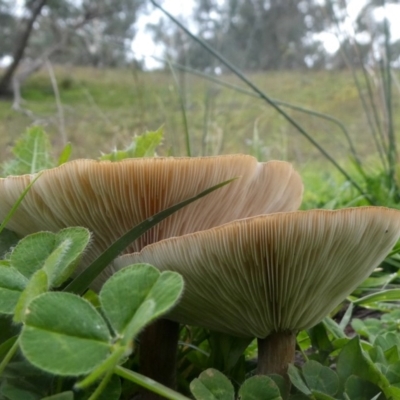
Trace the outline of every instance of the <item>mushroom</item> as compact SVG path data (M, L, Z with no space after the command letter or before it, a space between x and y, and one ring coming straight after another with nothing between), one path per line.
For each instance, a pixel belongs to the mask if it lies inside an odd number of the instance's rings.
M113 268L118 269L137 262L147 262L162 270L171 270L181 273L185 282L185 292L179 304L166 317L184 324L195 325L241 337L258 338L259 358L257 372L261 374L277 373L285 375L288 365L294 358L297 332L314 326L328 314L368 276L384 258L400 236L400 211L379 207L362 207L335 211L317 210L272 214L235 221L209 230L164 240L146 247L140 252L120 257L114 261Z
M147 218L214 185L235 177L239 179L180 210L154 227L127 248L125 252L139 251L148 244L167 238L210 228L237 219L265 213L294 210L298 208L301 202L303 187L300 177L289 163L277 161L258 163L254 157L242 155L195 158L157 158L133 159L116 162L85 160L76 160L43 172L39 180L32 187L6 227L23 236L41 230L57 231L67 226L85 226L93 232L92 242L83 259L80 268L84 268L111 244L127 231ZM149 327L141 339L141 347L148 349L141 362L142 372L161 382L171 386L169 373L174 370L170 362L175 353L179 331L178 324L161 320L151 334ZM26 175L0 179L0 220L2 220L35 175ZM113 271L106 269L93 285L97 290ZM159 344L164 343L166 364L162 363Z

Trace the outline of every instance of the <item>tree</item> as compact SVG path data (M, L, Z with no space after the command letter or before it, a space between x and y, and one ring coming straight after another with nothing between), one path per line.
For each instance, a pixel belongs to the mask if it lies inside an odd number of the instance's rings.
M328 22L323 6L316 1L286 0L227 0L223 2L215 0L198 0L194 15L199 37L211 45L234 64L246 70L256 70L291 69L306 67L310 65L321 66L325 63L326 52L314 35L324 30ZM180 45L176 52L176 60L201 69L217 65L213 65L212 57L208 54L196 43L186 37L182 38L176 29L172 36L158 30L157 35L167 41Z
M13 85L17 88L24 79L43 65L49 57L58 62L98 66L115 66L126 62L127 48L134 34L134 25L138 11L145 0L83 0L79 2L72 0L26 0L22 18L3 7L5 16L12 19L17 27L11 36L17 39L10 41L18 45L2 51L3 55L10 51L13 60L0 80L0 95L9 94ZM24 58L30 61L16 75L17 69ZM6 6L6 0L0 0L0 20L2 16L2 5ZM0 35L6 37L5 31L0 29Z
M31 0L26 3L26 17L22 18L21 23L13 51L13 59L0 80L0 96L9 94L11 90L11 85L12 79L24 55L25 50L28 44L29 38L33 29L34 23L40 14L47 0Z

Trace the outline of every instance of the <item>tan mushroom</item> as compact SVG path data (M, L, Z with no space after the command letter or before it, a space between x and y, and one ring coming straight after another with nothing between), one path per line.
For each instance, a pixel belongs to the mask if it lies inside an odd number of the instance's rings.
M127 248L127 252L139 251L148 244L167 238L210 228L237 219L260 214L297 209L301 202L303 187L300 177L290 164L278 161L259 163L254 157L243 155L196 158L167 158L133 159L113 163L88 160L73 161L56 168L45 171L32 187L12 218L7 227L22 236L41 230L57 231L68 226L85 226L93 232L92 245L85 255L81 268L85 267L112 243L128 230L156 213L193 196L212 186L238 176L237 180L182 209L156 226ZM164 348L173 352L177 342L178 325L159 321L159 326L165 323L165 327L142 336L141 347L149 347L145 360L141 360L146 373L159 381L169 384L166 370L173 373L174 369L168 361L164 367L158 350L152 350L154 343L169 341ZM2 220L35 175L26 175L0 179L0 220ZM110 274L110 270L106 270L95 284L98 289ZM154 368L159 368L158 372L153 373ZM146 337L150 340L147 346ZM167 354L164 359L170 360Z
M336 211L316 210L274 214L235 221L212 229L162 241L146 247L140 252L118 258L113 264L116 269L139 262L147 262L162 270L173 270L183 275L185 283L185 292L180 302L167 318L187 324L196 325L237 336L258 338L259 348L258 373L285 373L288 365L294 358L296 333L300 330L312 327L320 321L362 282L384 258L400 236L400 211L377 207L364 207Z

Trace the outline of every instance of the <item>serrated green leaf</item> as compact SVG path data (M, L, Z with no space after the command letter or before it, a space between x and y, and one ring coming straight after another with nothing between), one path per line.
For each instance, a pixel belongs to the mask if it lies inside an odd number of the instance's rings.
M0 266L0 314L13 314L16 305L19 299L22 292L25 288L28 283L28 279L26 278L15 269L11 267Z
M115 331L122 335L126 335L128 340L131 340L133 335L143 328L146 324L171 308L176 302L182 293L183 287L183 280L180 275L169 271L161 273L154 267L147 264L139 264L127 267L119 271L115 274L104 284L99 296L103 311L110 322Z
M15 175L32 174L42 170L54 167L56 162L50 157L51 148L50 143L46 134L42 128L38 126L34 126L27 129L26 133L17 141L12 151L14 159L3 166L3 171L4 175Z
M308 396L312 394L310 389L307 386L301 375L300 371L292 364L289 364L288 369L288 375L292 384L302 393Z
M313 391L317 391L330 396L334 396L338 392L339 386L339 379L337 375L334 371L329 368L322 365L315 361L311 360L306 362L302 368L303 376L306 382L308 387Z
M71 143L67 143L64 147L58 159L57 165L59 166L63 164L68 161L69 161L71 154L72 151L72 147Z
M254 376L254 377L247 379L242 385L239 390L239 400L282 400L279 388L272 379L266 376Z
M18 323L20 322L24 322L29 305L33 299L40 295L44 293L48 290L48 279L47 275L44 270L39 270L32 276L23 292L21 294L15 307L13 320Z
M147 132L141 135L134 137L131 144L124 150L115 150L109 154L105 154L100 157L100 161L101 160L119 161L128 158L151 157L155 155L155 151L157 147L161 144L163 137L163 131L161 127L159 130L151 132Z
M106 323L102 317L90 303L79 297L68 293L54 292L43 294L32 301L28 307L25 323L20 338L20 347L25 357L35 366L53 374L75 376L88 373L108 357L111 346L111 337Z
M234 389L232 384L226 376L220 372L214 369L207 369L201 373L199 377L193 380L190 385L190 389L192 393L196 400L234 400Z

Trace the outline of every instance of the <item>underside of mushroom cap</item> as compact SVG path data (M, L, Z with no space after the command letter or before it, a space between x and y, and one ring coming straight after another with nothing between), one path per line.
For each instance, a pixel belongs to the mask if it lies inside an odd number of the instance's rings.
M303 187L300 176L289 163L277 161L259 164L254 157L243 155L194 158L157 158L133 159L117 162L78 160L66 163L59 167L45 171L34 184L6 227L23 236L41 230L55 231L68 226L85 226L93 232L93 239L91 247L85 256L84 264L91 261L128 230L154 214L226 180L237 177L237 180L182 209L150 230L128 248L128 252L138 251L148 244L167 238L206 229L240 218L266 213L298 209L301 202ZM0 179L0 221L4 218L35 175L26 175Z
M400 211L377 207L362 207L335 211L317 210L273 214L240 220L212 229L162 241L146 247L139 253L129 254L116 259L113 266L117 269L137 262L147 262L162 270L172 270L182 274L185 282L185 292L180 302L168 317L179 322L203 327L239 336L263 338L276 331L296 331L311 327L320 321L362 282L385 257L400 236Z

